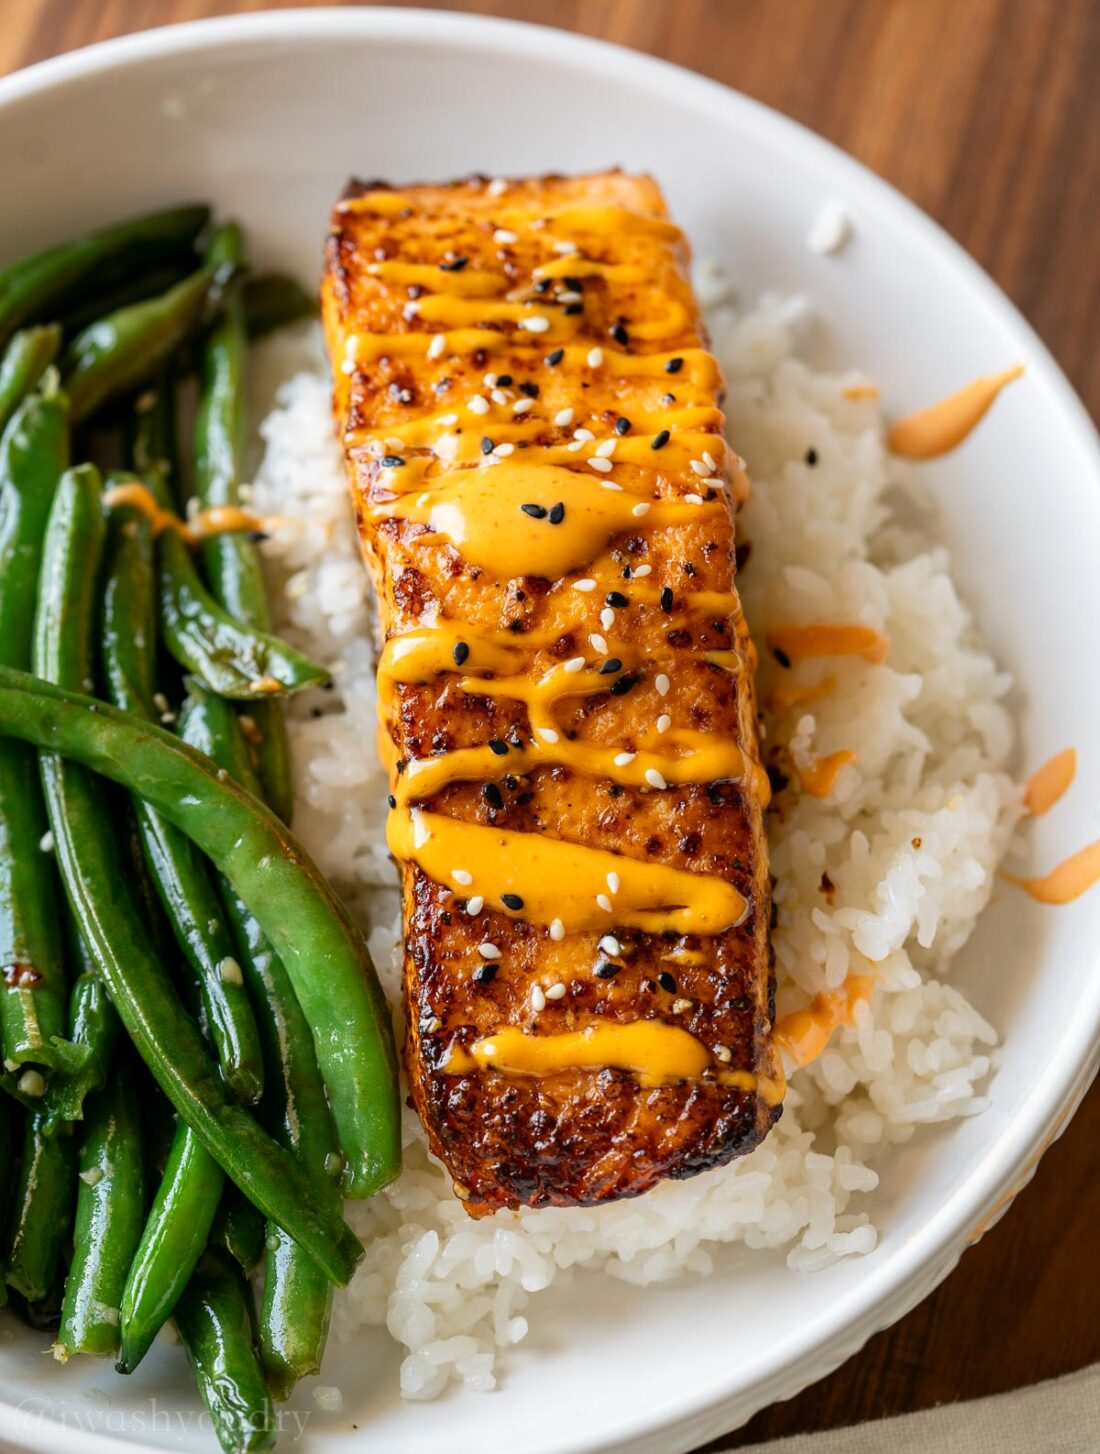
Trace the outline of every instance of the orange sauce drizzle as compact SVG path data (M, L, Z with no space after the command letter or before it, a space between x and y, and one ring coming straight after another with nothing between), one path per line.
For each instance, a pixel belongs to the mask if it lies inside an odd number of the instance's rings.
M168 529L176 530L188 545L196 545L222 534L271 529L283 523L281 517L264 517L236 506L219 506L198 512L186 521L175 512L160 506L151 491L142 483L126 482L107 489L102 498L106 510L127 507L136 508L147 517L156 536Z
M1058 802L1073 782L1076 772L1076 751L1071 747L1056 754L1032 774L1025 786L1024 802L1026 811L1033 817L1042 816Z
M776 715L794 708L813 704L829 695L836 688L836 678L830 674L818 682L801 686L785 686L778 683L770 692L767 702L768 710Z
M782 653L792 664L815 657L855 655L873 664L880 664L886 660L889 647L888 637L871 628L854 624L815 624L809 625L781 624L767 633L767 644L773 654Z
M1002 875L1009 881L1022 889L1038 902L1059 906L1072 902L1093 887L1100 879L1100 839L1081 849L1058 865L1045 876L1027 879L1008 874Z
M1022 376L1024 370L1021 364L998 373L979 377L953 395L895 423L888 432L887 445L893 453L913 460L923 460L939 456L958 446L975 428L1007 385Z
M810 765L798 768L798 774L803 791L813 798L825 798L834 786L843 767L858 760L854 751L844 749L820 758Z
M791 1056L797 1065L804 1066L818 1057L823 1052L836 1028L853 1024L856 1005L872 996L875 981L874 976L849 975L839 990L816 995L808 1007L786 1014L777 1021L774 1030L775 1039Z

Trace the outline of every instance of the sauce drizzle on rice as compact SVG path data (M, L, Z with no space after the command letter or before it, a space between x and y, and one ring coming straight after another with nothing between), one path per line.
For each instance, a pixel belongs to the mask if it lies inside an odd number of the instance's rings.
M887 434L887 445L894 454L914 460L926 460L947 453L965 440L985 415L1003 389L1023 375L1023 365L1016 365L999 373L979 377L954 394L895 423Z

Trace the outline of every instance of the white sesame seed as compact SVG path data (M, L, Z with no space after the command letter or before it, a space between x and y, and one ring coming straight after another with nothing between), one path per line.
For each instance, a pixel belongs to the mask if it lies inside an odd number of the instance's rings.
M563 668L566 672L573 673L581 672L585 665L585 660L583 656L577 656L566 661Z
M666 733L670 728L672 724L672 718L667 714L661 714L656 721L656 730L661 734Z
M355 373L356 369L356 364L354 360L345 358L341 363L339 368L344 375L351 375Z
M153 703L159 713L169 710L170 704L165 694L159 691L153 694Z
M601 893L596 896L597 905L603 910L608 913L613 912L613 906L609 897L605 893Z
M553 729L540 726L537 730L539 736L548 743L557 743L559 740L559 734Z
M433 336L428 346L427 355L429 359L436 359L442 356L446 349L447 343L446 336L442 334L438 334Z
M579 426L573 433L573 439L582 442L593 440L596 436L589 430Z
M483 383L486 388L491 389L497 386L498 380L498 375L493 372L487 372L483 377Z
M561 410L554 416L554 424L560 427L565 427L571 424L574 418L574 410L570 407L566 407Z
M483 415L488 413L490 409L490 404L482 395L475 395L469 401L468 406L471 412L479 415Z
M512 406L514 414L523 414L534 408L534 400L526 397L518 400Z
M556 295L557 301L565 305L570 305L582 302L582 294L572 289L562 291Z
M644 776L647 783L651 787L662 790L667 787L666 781L662 774L654 768L646 769Z
M18 1089L26 1096L36 1099L43 1097L46 1091L46 1080L39 1071L33 1068L22 1071L17 1083Z
M501 458L509 456L514 452L515 446L509 442L503 442L496 445L492 453Z
M575 453L581 450L584 446L585 441L574 441L565 446L569 452Z
M546 995L541 986L536 985L532 988L531 995L531 1003L532 1007L536 1012L540 1012L546 1008Z
M466 913L472 917L476 917L481 911L484 905L484 897L479 895L469 897L466 906Z
M565 933L563 921L559 918L554 918L549 927L549 937L555 941L560 941L564 939Z
M605 630L610 630L614 624L615 618L613 609L609 607L605 607L601 612L600 617L601 624Z
M732 1053L729 1047L722 1045L716 1045L713 1052L716 1059L721 1063L726 1064L730 1062L732 1058Z
M710 473L714 473L718 467L716 462L712 455L708 452L704 450L702 457L704 463Z
M663 673L659 673L655 679L654 685L659 695L663 697L667 694L670 688L670 684L669 677Z
M240 986L244 984L243 974L240 965L236 959L230 956L226 956L220 962L218 966L219 977L223 983Z
M501 951L498 946L490 942L482 942L478 947L478 952L481 957L488 961L494 961L501 959Z
M578 247L576 243L570 240L556 240L553 245L555 252L565 255L575 254L578 250Z
M598 456L607 458L613 456L617 442L616 438L609 438L596 447L594 452Z
M453 869L451 875L454 881L461 886L470 886L473 882L473 876L471 872L463 869Z
M599 941L598 948L609 955L618 956L622 954L622 949L620 941L614 935L606 934Z
M593 456L586 461L588 465L598 472L603 473L609 473L613 468L613 462L603 457Z
M596 651L602 654L608 653L608 645L605 637L598 633L592 633L589 637L589 642Z
M601 481L601 488L615 492L623 493L623 487L610 480L605 479Z
M680 997L673 1001L672 1010L674 1014L682 1014L691 1009L692 1003L690 999Z
M458 415L455 413L449 413L439 417L438 424L444 427L450 427L458 422Z
M516 233L507 229L499 228L494 231L493 238L494 242L503 245L508 245L513 244L518 241L518 237Z
M105 1173L103 1169L98 1167L93 1167L78 1173L79 1179L86 1185L90 1187L96 1186L104 1179Z
M528 318L524 318L519 321L519 327L533 333L540 334L547 332L550 327L550 321L546 316L537 315Z
M427 1022L424 1027L425 1032L431 1034L437 1033L442 1027L443 1022L439 1016L432 1016Z
M703 479L702 483L713 488L724 488L726 483L719 475L712 477L708 477Z
M46 853L54 852L54 840L52 831L48 830L41 836L39 843L39 848L41 852Z
M494 387L491 391L490 396L493 402L499 405L503 405L507 402L508 397L504 390L498 387Z
M497 196L501 194L507 188L507 181L503 178L495 178L488 183L486 190L488 195Z
M639 578L647 577L651 574L652 566L647 563L633 568L632 573L634 577Z
M616 766L625 766L634 760L636 756L635 752L624 751L616 754L613 760Z
M647 514L650 508L650 503L646 502L638 502L632 509L632 515L639 518Z
M587 356L587 365L592 368L597 368L601 366L603 362L603 353L602 349L598 347L594 347L589 352Z
M545 992L545 996L548 1001L556 1001L564 998L567 992L567 988L565 984L561 982L558 982L548 987Z
M684 496L685 503L686 502L693 505L700 505L704 503L703 497L696 493L689 493Z
M596 589L597 582L591 578L584 578L573 583L573 589L583 592L590 592Z
M696 475L703 476L711 472L713 466L708 467L702 460L696 459L690 460L690 468Z
M610 871L606 876L606 882L612 894L617 894L621 886L621 880L619 874L614 871Z

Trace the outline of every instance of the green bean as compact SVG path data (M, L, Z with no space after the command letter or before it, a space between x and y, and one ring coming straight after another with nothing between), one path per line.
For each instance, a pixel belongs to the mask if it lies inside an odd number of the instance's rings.
M211 1249L204 1256L176 1308L176 1323L222 1448L231 1454L271 1448L278 1428L253 1341L253 1318L250 1293L238 1269L225 1254Z
M319 1189L324 1189L338 1207L341 1160L310 1031L282 962L273 952L256 920L227 886L227 910L238 936L238 955L257 1015L266 1059L266 1088L261 1110L268 1129L297 1155ZM286 1399L299 1379L320 1371L332 1306L332 1287L283 1230L268 1224L263 1301L260 1318L260 1352L269 1384L277 1399Z
M112 835L103 831L111 820L102 786L86 768L102 765L95 753L84 753L82 765L66 760L65 736L49 729L51 713L36 712L35 744L43 748L40 765L59 865L72 910L81 924L122 1023L165 1094L223 1168L263 1212L288 1230L339 1284L348 1281L363 1250L343 1221L321 1206L309 1182L294 1160L229 1100L192 1020L186 1014L154 949ZM83 680L89 665L90 607L103 531L98 470L84 465L64 475L51 511L36 624L35 665L42 680L36 689L58 709L66 699L82 724L112 721L171 743L175 752L183 751L175 739L129 715L47 684ZM171 822L180 805L145 793ZM128 749L117 737L108 751L123 755ZM117 779L131 791L140 791L137 778ZM20 674L0 668L10 680Z
M59 895L53 858L44 850L47 823L34 753L21 743L0 743L0 1036L3 1061L12 1068L27 1064L55 1068L59 1065L58 1043L65 1030L65 972L59 930ZM61 394L31 395L17 410L0 443L0 663L21 668L30 666L32 627L43 540L50 505L59 478L67 463L68 437L66 404Z
M139 1082L128 1057L121 1058L104 1089L91 1099L81 1145L72 1261L66 1283L60 1331L53 1353L62 1362L75 1353L107 1357L118 1352L121 1300L130 1265L141 1236L145 1213L144 1158Z
M47 367L54 361L61 343L61 329L56 325L46 325L26 329L14 335L0 359L0 432L4 428L22 400L36 385Z
M59 316L66 343L100 319L132 304L147 300L166 292L192 273L197 264L194 254L189 253L178 261L140 270L107 289L94 291L91 295L77 300Z
M389 1013L360 931L297 840L273 814L203 757L164 730L74 692L65 691L10 668L0 667L0 732L77 761L147 799L211 858L253 913L285 965L313 1034L319 1063L333 1109L341 1150L348 1162L344 1189L350 1196L367 1197L392 1180L400 1168L400 1111L396 1056ZM59 841L59 855L64 866L69 851Z
M258 1101L263 1089L262 1057L254 1018L233 952L233 946L207 866L188 839L141 799L133 800L144 857L155 890L198 987L207 1024L225 1079L237 1100L249 1105ZM147 517L135 507L123 505L110 511L101 616L101 656L108 697L119 707L153 721L153 684L156 641L152 534Z
M177 1124L168 1159L136 1253L131 1264L121 1302L121 1348L118 1371L131 1374L148 1351L161 1327L172 1313L206 1245L225 1187L224 1172L182 1118Z
M211 1233L211 1243L229 1253L244 1275L250 1278L264 1254L266 1232L264 1219L235 1186L226 1187ZM320 1269L315 1269L327 1287L332 1287ZM311 1266L316 1268L316 1264L307 1258Z
M104 288L131 274L186 255L210 216L206 206L183 206L133 219L69 241L23 259L0 273L0 347L24 323L48 315L59 316L73 299L85 293Z
M109 400L130 392L149 380L192 332L204 322L230 276L228 270L204 266L158 297L126 306L90 325L72 340L62 360L63 385L69 397L73 421L83 421Z
M55 1284L72 1221L76 1184L77 1141L71 1134L45 1135L42 1107L27 1114L20 1169L15 1188L10 1219L0 1258L8 1284L31 1303L46 1297Z
M44 1134L57 1135L66 1123L83 1119L85 1100L105 1086L119 1036L119 1022L104 986L95 974L84 972L79 975L72 987L69 1012L69 1038L73 1044L87 1047L90 1055L84 1066L74 1073L55 1075L48 1084L43 1103L45 1113Z
M315 318L318 313L318 303L315 295L305 290L297 280L287 275L275 273L246 279L243 290L246 327L250 340L258 340L279 329L307 318Z
M221 315L204 339L200 359L201 386L195 425L195 478L197 499L204 509L239 506L247 438L246 379L247 340L244 299L238 293L227 300ZM235 532L214 536L203 546L203 565L212 596L237 621L263 632L270 631L270 616L259 552L246 534ZM254 749L267 803L287 822L293 808L289 746L281 702L258 700L249 708L256 727ZM243 242L238 226L228 223L215 231L205 255L209 265L244 264Z

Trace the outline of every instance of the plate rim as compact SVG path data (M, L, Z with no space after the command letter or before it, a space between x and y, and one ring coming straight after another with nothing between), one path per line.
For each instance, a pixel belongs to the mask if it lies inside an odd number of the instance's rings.
M1080 486L1100 488L1100 436L1084 404L1048 349L1013 302L966 250L914 202L841 148L786 115L718 81L671 62L608 41L523 21L481 15L389 6L366 9L325 7L232 14L154 27L51 57L0 79L0 119L22 100L83 80L178 53L200 54L246 43L292 38L446 42L467 50L497 49L514 56L537 46L540 56L573 70L611 67L623 79L643 82L657 90L689 91L709 108L736 117L741 129L767 131L772 142L803 157L817 155L829 182L848 182L866 207L894 218L941 255L975 297L1026 346L1029 375L1061 418L1081 460ZM857 1351L874 1332L897 1321L946 1277L966 1248L1003 1214L1069 1120L1100 1067L1100 974L1091 1007L1080 1006L1059 1051L967 1177L910 1238L843 1301L844 1315L830 1309L793 1335L781 1362L748 1386L726 1378L692 1386L675 1414L621 1423L606 1437L560 1444L561 1454L675 1453L729 1432L775 1399L791 1397ZM0 1437L49 1451L49 1430L56 1428L83 1454L115 1454L123 1443L137 1454L162 1454L162 1447L73 1428L61 1421L41 1422L42 1438L28 1443L18 1407L0 1399Z

